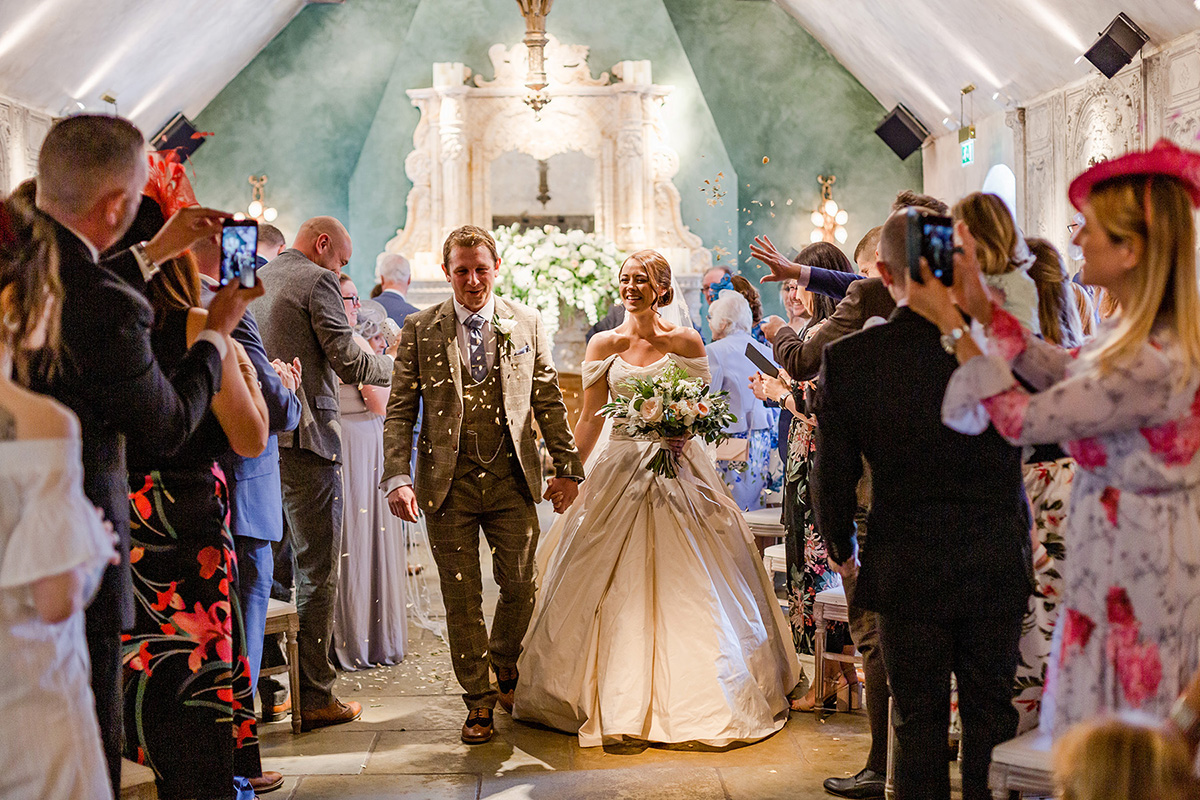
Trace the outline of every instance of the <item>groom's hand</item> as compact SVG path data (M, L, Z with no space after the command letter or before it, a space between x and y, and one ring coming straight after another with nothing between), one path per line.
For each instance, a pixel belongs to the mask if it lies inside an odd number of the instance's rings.
M416 496L412 485L398 487L388 494L387 499L390 511L394 515L406 521L415 523L418 518L418 506Z
M554 512L560 514L566 511L578 496L578 483L570 478L559 478L555 477L548 480L544 498L552 503Z

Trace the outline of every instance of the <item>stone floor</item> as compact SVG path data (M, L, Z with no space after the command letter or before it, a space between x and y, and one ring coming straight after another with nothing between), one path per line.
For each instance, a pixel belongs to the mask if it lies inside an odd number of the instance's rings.
M517 722L497 709L495 738L486 745L466 746L458 737L466 713L451 669L447 644L428 631L410 624L410 651L401 665L341 675L336 691L340 698L358 700L364 708L360 721L293 736L288 721L260 726L264 770L278 770L287 777L283 789L269 796L273 800L408 798L427 800L516 800L592 798L631 798L697 800L756 800L826 798L821 785L825 777L852 774L862 768L870 741L864 712L838 713L821 722L812 715L793 713L787 725L771 738L752 745L717 751L700 746L580 748L574 736ZM485 609L495 607L496 587L489 579L485 587ZM425 576L436 591L433 566L426 563ZM482 547L485 576L490 576L487 547ZM440 608L440 596L433 591L434 608Z

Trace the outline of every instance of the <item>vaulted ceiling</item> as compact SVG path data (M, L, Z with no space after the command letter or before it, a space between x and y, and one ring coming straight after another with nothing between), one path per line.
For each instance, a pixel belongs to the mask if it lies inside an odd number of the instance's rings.
M971 82L980 89L972 97L977 118L1087 75L1092 66L1077 59L1120 10L1126 11L1149 36L1153 47L1200 28L1199 0L1160 0L1132 3L1125 0L905 0L772 0L784 8L888 108L902 101L935 133L943 131L943 119L957 120L961 87ZM307 0L0 0L0 93L57 115L79 107L106 109L101 94L114 95L118 110L153 131L179 110L195 115L299 12ZM557 0L562 3L598 0Z

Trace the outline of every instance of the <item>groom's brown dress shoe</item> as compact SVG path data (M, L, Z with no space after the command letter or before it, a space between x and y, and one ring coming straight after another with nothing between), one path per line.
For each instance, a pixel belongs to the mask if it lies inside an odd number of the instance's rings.
M514 706L515 690L519 676L518 671L515 667L507 668L497 667L496 671L500 705L511 715Z
M361 705L353 700L346 703L334 698L331 704L321 708L307 709L302 709L302 721L301 728L302 732L307 732L317 728L349 722L358 719L362 712Z
M494 730L493 723L493 710L489 708L477 708L471 710L462 728L461 738L464 743L471 744L480 744L488 742L492 738Z

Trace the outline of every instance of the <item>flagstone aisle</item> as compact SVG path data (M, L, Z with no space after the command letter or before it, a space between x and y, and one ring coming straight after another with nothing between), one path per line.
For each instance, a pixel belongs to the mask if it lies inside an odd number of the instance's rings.
M839 713L820 723L811 714L794 714L781 732L755 745L719 752L697 746L580 748L575 737L513 721L508 715L497 709L495 738L486 745L467 746L458 740L465 713L444 641L410 623L410 651L402 665L341 675L336 691L340 697L362 702L363 714L359 721L295 736L288 721L260 726L264 768L285 774L284 788L268 796L272 800L305 800L387 798L437 800L567 800L571 798L643 798L659 800L803 800L829 797L820 787L825 777L851 774L862 768L870 741L864 712ZM497 591L485 562L485 609L494 607ZM425 577L436 585L433 566L426 564Z

